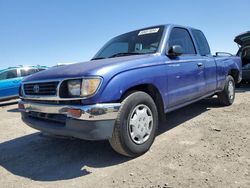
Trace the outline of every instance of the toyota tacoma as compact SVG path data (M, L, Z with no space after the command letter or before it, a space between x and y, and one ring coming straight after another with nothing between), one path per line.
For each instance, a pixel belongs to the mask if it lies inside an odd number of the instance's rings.
M201 30L177 25L161 25L137 30L123 34L112 39L104 45L90 61L59 67L54 67L30 76L24 79L21 86L19 108L21 112L23 121L29 126L48 134L91 140L108 140L114 150L123 155L131 157L139 156L149 150L156 136L159 120L164 118L167 113L213 95L217 95L221 104L227 106L234 102L235 94L235 84L241 81L241 59L235 56L225 57L212 56L206 39Z

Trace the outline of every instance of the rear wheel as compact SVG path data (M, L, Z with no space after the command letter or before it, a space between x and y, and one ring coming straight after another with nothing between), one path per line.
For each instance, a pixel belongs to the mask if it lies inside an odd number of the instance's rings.
M218 96L219 102L223 105L228 106L233 104L235 97L235 84L234 80L232 76L228 75L226 79L226 83L224 89L224 90L219 93L218 92Z
M118 115L115 125L112 137L109 141L113 149L117 152L123 155L131 157L135 157L141 155L147 151L148 151L152 144L155 138L156 133L158 126L158 114L156 106L153 100L147 93L138 91L131 94L123 100Z

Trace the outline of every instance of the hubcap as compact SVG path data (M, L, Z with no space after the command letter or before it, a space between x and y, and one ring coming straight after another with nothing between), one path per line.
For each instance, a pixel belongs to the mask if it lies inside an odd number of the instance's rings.
M232 81L229 81L228 88L229 98L232 99L234 98L234 85Z
M140 104L134 108L129 118L128 126L129 128L129 133L131 138L134 143L138 144L142 144L146 142L149 138L152 131L153 123L153 116L151 110L146 105L142 104Z

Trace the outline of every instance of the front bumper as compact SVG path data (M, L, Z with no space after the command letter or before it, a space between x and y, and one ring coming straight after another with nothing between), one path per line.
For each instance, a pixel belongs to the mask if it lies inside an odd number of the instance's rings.
M114 124L117 117L117 114L120 107L120 103L107 103L91 105L79 106L81 105L70 105L50 104L46 104L27 101L21 100L19 103L19 109L22 115L22 119L25 123L31 127L44 132L56 135L72 137L89 140L100 140L109 139L112 135ZM70 109L80 110L81 114L76 117L69 113Z

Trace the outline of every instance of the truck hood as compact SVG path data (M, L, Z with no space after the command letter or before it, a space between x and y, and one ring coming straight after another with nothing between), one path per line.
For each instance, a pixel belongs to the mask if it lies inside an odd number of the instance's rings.
M249 45L250 43L250 31L243 33L235 37L234 41L241 46L245 45Z
M49 68L48 70L42 71L29 76L24 79L23 82L33 81L46 80L62 79L69 78L74 78L86 76L94 76L111 77L121 72L132 69L138 68L155 65L156 63L160 61L163 57L157 54L148 54L144 55L137 55L120 57L112 58L83 62L70 65Z

